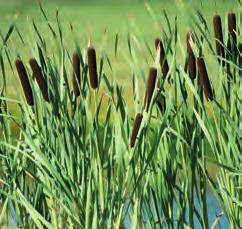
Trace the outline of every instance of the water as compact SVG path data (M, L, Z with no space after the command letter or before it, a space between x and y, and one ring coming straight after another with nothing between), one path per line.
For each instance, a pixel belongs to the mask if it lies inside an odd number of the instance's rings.
M212 224L213 224L217 217L222 211L216 199L210 189L207 192L207 206L208 212L209 228L211 228ZM218 228L225 229L230 229L228 221L225 215L223 215L218 223L215 228L218 229ZM125 228L130 229L132 228L132 224L131 220L129 216L128 215L125 219L124 224ZM197 229L202 229L202 228L196 216L194 214L194 228ZM199 200L195 199L195 205L198 210L199 205L198 202L198 201ZM174 212L176 212L176 206L174 206ZM188 221L188 212L187 214L187 223ZM148 218L144 220L148 222ZM128 201L126 206L127 207L128 205Z
M209 189L207 192L207 205L209 221L209 227L210 229L212 225L216 218L222 211L219 206L217 201L213 194ZM10 203L10 210L9 217L8 228L17 228L17 221L15 211L11 202ZM218 224L216 225L216 229L218 228L225 229L229 228L229 224L227 219L225 215L223 215L220 220ZM131 220L129 216L127 216L124 221L124 224L125 228L130 229L132 228L132 224ZM194 221L195 229L199 229L202 228L196 216L194 216ZM198 210L198 201L199 200L195 199L195 205ZM174 210L176 213L176 206L174 206ZM128 206L128 200L126 203L126 207ZM148 221L148 217L144 220ZM188 215L187 213L187 217L188 219ZM123 211L125 212L126 209Z

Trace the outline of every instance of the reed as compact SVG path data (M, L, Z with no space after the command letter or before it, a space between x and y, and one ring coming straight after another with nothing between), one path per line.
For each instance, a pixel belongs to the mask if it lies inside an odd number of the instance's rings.
M148 79L147 83L146 96L145 103L146 101L146 111L148 112L151 101L155 87L155 85L157 74L157 69L155 67L151 67L149 71Z
M20 80L24 93L26 100L28 104L28 105L33 106L34 104L34 102L32 90L30 84L25 67L21 59L16 59L15 64Z
M236 48L237 44L236 31L236 17L235 13L229 13L228 16L228 27L229 37L228 44L229 42L228 49L229 51L235 55L235 59L237 55L237 46Z
M229 13L228 16L228 29L229 33L233 39L233 40L236 44L236 39L237 41L236 36L236 17L235 13Z
M49 102L49 97L47 83L42 73L41 69L36 60L37 59L31 58L29 61L30 66L32 70L33 74L35 77L39 87L45 100L45 101Z
M193 81L196 77L196 61L195 56L192 49L190 44L191 38L191 34L189 31L186 35L187 52L188 56L188 70L189 76Z
M130 142L130 147L133 148L135 144L136 139L140 128L143 117L142 113L138 113L136 116L134 123L132 132Z
M203 58L202 57L198 57L197 59L197 63L199 75L202 82L203 89L207 100L209 101L213 101L213 95L211 87L208 76L206 66Z
M79 56L77 52L76 51L73 55L72 62L73 60L73 71L74 69L73 78L73 90L76 97L78 97L80 94L81 76L80 78L80 60Z
M169 67L167 59L165 53L164 47L162 42L160 38L156 38L155 41L155 47L156 49L160 48L160 64L162 71L163 76L164 80L166 78L169 71Z
M98 87L98 76L97 72L96 57L96 52L94 48L90 46L89 46L87 50L88 64L89 77L90 83L92 88L95 89Z
M215 15L213 18L214 34L216 41L215 39L216 50L217 56L222 57L224 60L225 56L223 36L222 25L221 21L221 17L219 15ZM225 61L218 58L219 63L222 63L222 67L223 66L225 65Z
M166 109L166 100L164 96L160 94L159 94L157 98L157 101L156 102L161 113L164 113Z

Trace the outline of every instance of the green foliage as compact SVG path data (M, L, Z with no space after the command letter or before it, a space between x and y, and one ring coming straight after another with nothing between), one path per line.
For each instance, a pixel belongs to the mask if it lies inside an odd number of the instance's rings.
M193 82L184 70L186 55L185 42L176 34L179 27L176 19L173 25L167 13L163 11L167 26L161 34L169 65L169 77L163 79L161 68L154 59L155 53L153 48L140 36L137 28L127 35L127 47L125 55L126 65L131 67L133 77L125 84L120 84L107 51L97 49L97 62L99 77L99 86L97 90L92 89L89 82L86 53L88 47L80 47L73 28L72 42L81 59L81 95L75 98L71 84L73 69L69 44L64 39L61 21L57 13L55 22L49 21L42 7L41 9L49 34L43 33L34 20L30 23L36 38L30 41L32 50L28 55L37 59L47 82L50 102L45 102L35 78L27 68L35 103L33 107L29 107L22 96L15 100L8 98L8 86L9 80L5 73L6 66L10 67L17 78L17 74L12 64L17 56L23 56L9 42L13 32L18 30L17 26L10 26L6 36L2 36L2 43L0 51L0 65L3 78L0 99L0 140L0 225L5 227L12 223L21 228L117 228L122 227L195 228L195 219L202 228L210 228L207 197L208 188L212 190L224 215L227 219L231 228L239 228L241 185L239 181L241 174L240 156L241 152L240 105L239 88L240 84L238 60L229 55L224 69L218 63L214 45L214 39L202 14L198 10L193 16L194 23L191 27L195 37L191 45L196 56L203 55L206 63L207 56L212 56L215 75L208 75L215 95L213 103L205 100L199 75ZM157 79L160 83L160 88L154 91L148 113L144 108L141 96L145 95L147 67L144 74L140 64L140 56L137 50L145 50L150 56L146 58L147 65L157 67L158 71ZM135 145L132 149L129 144L135 116L137 112L142 112L143 118ZM118 34L113 39L112 53L118 56L120 51ZM161 93L166 99L166 109L160 110L157 105L156 100ZM22 43L27 43L25 34L18 33ZM18 108L15 117L9 108L13 106ZM152 19L157 21L151 7L147 5L148 12L153 14ZM209 163L217 168L217 172L209 171ZM13 133L12 124L18 129L18 134ZM56 48L50 50L49 39Z

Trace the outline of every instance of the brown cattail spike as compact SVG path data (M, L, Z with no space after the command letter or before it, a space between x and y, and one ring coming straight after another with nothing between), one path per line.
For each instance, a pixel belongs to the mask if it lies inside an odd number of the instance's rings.
M25 67L23 63L20 59L17 59L15 62L16 67L21 83L25 96L27 102L30 106L34 105L34 102L32 90L28 79L27 74Z
M143 118L143 115L140 113L139 112L136 116L135 121L133 127L132 133L130 141L130 146L131 148L134 147L135 143L138 133L138 132L140 128L141 123Z
M231 53L233 51L236 58L237 51L236 48L237 43L236 32L236 17L235 13L229 13L228 16L228 22L229 38L229 46L228 48Z
M223 38L222 25L220 16L218 15L217 15L213 17L214 34L215 36L216 42L215 40L216 46L216 51L217 55L223 58L225 58L225 53L223 43L224 45ZM223 60L222 63L223 67L225 64L225 63ZM221 63L220 59L218 58L219 63Z
M238 59L239 65L239 76L242 77L242 43L240 43L239 46L239 61Z
M166 101L164 95L159 94L157 98L157 104L159 109L161 113L164 113L166 109Z
M165 57L165 52L162 41L158 38L156 38L155 41L155 45L156 49L160 48L160 65L162 70L163 78L165 79L169 71L169 68L166 56Z
M196 78L196 63L195 56L192 50L190 42L191 40L191 34L189 31L186 36L187 51L188 57L188 69L189 75L192 80Z
M203 89L206 97L208 101L209 100L212 101L213 99L213 95L211 87L208 76L204 60L202 57L198 57L197 59L197 63L199 75L202 82Z
M73 56L73 67L74 71L73 80L73 88L75 96L78 97L80 94L80 78L81 80L80 75L80 59L78 53L74 53Z
M88 47L87 53L88 59L88 65L89 75L90 83L92 88L95 89L98 87L98 78L96 62L96 53L94 48L92 47Z
M152 97L154 91L155 85L157 74L157 69L153 67L151 69L150 67L149 73L147 85L146 94L146 111L148 112L150 104Z
M49 98L47 84L45 78L43 76L41 69L36 60L36 59L33 58L29 60L29 63L32 70L33 74L34 75L36 79L43 96L44 97L45 101L49 102Z

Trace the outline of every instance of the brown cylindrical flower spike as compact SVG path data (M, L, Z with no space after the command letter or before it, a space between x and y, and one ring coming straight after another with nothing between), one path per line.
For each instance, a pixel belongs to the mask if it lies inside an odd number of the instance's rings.
M157 69L153 67L151 67L149 71L148 81L147 81L146 98L146 110L148 113L149 108L153 93L155 88L155 84L157 75Z
M215 37L216 51L217 55L223 58L225 58L225 53L223 43L224 45L223 38L222 25L221 21L221 17L219 15L215 15L213 18L214 33ZM223 67L225 64L225 63L223 60L222 63ZM218 58L219 63L221 63L221 60Z
M131 137L130 142L130 147L134 147L135 143L140 127L143 117L142 113L138 113L136 116L134 123Z
M29 60L29 63L32 70L33 74L34 75L36 79L43 96L44 97L45 101L49 102L49 98L47 84L45 78L43 76L41 69L36 60L36 59L33 58Z
M197 63L199 75L202 82L203 89L206 97L208 101L209 100L212 101L213 99L213 95L211 87L208 76L204 60L202 57L198 57L197 59Z
M159 94L157 98L157 104L159 109L161 113L164 113L166 109L166 100L164 96L160 94Z
M73 67L74 71L73 78L73 88L75 96L78 97L80 94L80 79L81 81L80 74L80 59L78 53L74 53L73 56Z
M91 86L94 90L95 89L98 87L98 76L97 72L96 57L96 53L94 48L89 44L88 51L87 49L88 63L89 77Z
M26 70L24 65L22 61L23 60L18 59L15 61L15 65L19 76L24 93L27 102L30 106L34 105L34 102L32 90L30 85Z
M236 40L236 17L235 13L229 13L228 16L228 27L229 33L232 37L235 42Z
M162 41L158 38L155 39L155 44L156 50L159 46L160 48L160 65L162 70L163 78L165 79L169 71L169 68L166 56L165 57L165 52Z
M228 27L230 44L229 47L230 51L234 50L236 56L237 52L236 47L237 43L236 32L236 17L235 13L229 13L228 16Z
M186 36L187 51L188 57L188 71L189 75L192 80L196 78L196 63L195 56L192 50L190 43L191 38L191 34L189 31Z

